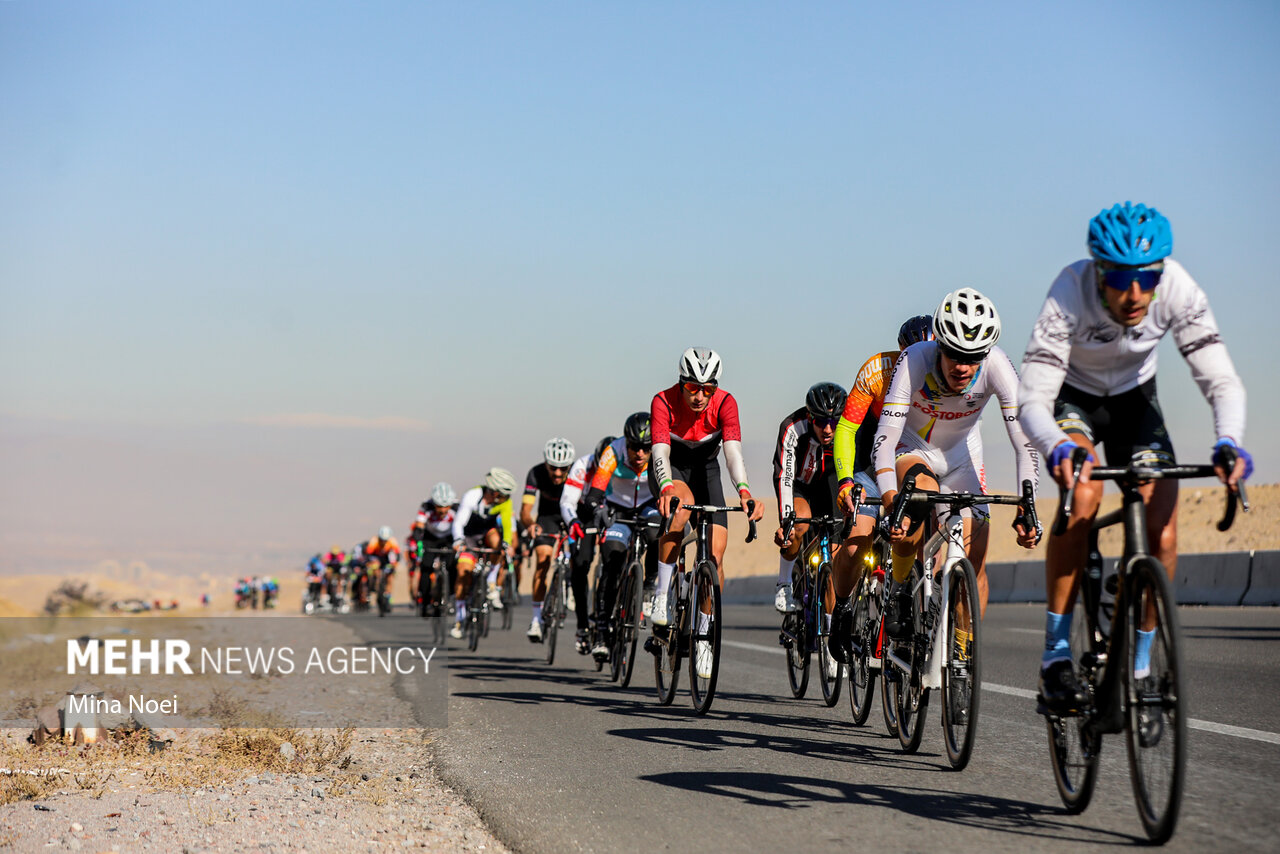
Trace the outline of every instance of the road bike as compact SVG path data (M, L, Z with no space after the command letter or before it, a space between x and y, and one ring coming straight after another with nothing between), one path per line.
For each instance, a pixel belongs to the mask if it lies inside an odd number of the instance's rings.
M606 658L596 660L601 670L606 662L610 665L610 679L626 688L632 677L642 618L642 602L644 578L643 557L646 549L641 531L647 528L660 529L662 522L637 517L633 508L611 508L600 529L605 530L618 523L631 529L620 575L612 584L613 595L610 600L603 561L599 559L593 600L595 608L592 621L592 646L604 645L609 651Z
M1175 601L1164 565L1148 550L1147 516L1139 487L1152 480L1216 476L1213 465L1163 467L1137 456L1127 467L1092 468L1090 480L1115 480L1123 495L1121 507L1094 520L1089 535L1089 558L1081 579L1071 642L1078 678L1089 697L1079 710L1049 710L1041 700L1038 711L1046 717L1051 762L1058 791L1069 813L1079 813L1088 806L1095 788L1103 734L1125 732L1131 782L1141 822L1150 840L1158 844L1171 838L1178 818L1186 770L1187 732L1187 685L1183 682L1182 639ZM1124 548L1117 566L1113 617L1104 614L1103 558L1098 548L1098 532L1117 523L1124 527ZM1246 512L1249 508L1243 481L1237 494L1229 490L1219 531L1227 531L1235 519L1237 501ZM1074 486L1063 493L1053 533L1064 533L1074 500ZM1149 638L1149 666L1139 671L1137 651L1143 633ZM1087 453L1079 448L1072 456L1075 478L1079 478ZM1235 462L1235 453L1225 448L1223 464L1229 471Z
M546 648L546 662L549 666L554 663L558 633L565 623L568 610L568 592L571 579L571 570L567 535L563 532L556 534L547 587L542 609L542 623L543 629L542 642Z
M883 612L886 573L890 566L890 542L886 534L877 525L873 530L871 547L864 559L864 566L858 568L859 575L851 599L852 613L849 645L848 688L853 724L863 726L869 718L877 674L881 673L884 637ZM882 702L886 724L891 736L897 736L896 715L891 703ZM853 496L853 511L848 518L853 519L862 503L863 488L855 484Z
M487 594L487 582L488 574L496 565L495 561L501 559L500 550L486 548L467 550L476 556L476 562L471 570L471 585L467 603L464 631L469 651L474 652L478 646L479 639L488 635L491 612Z
M668 588L668 599L673 616L667 626L654 625L653 633L646 642L646 650L654 654L656 688L660 704L668 705L674 700L681 657L689 658L690 695L696 714L703 715L711 708L718 676L721 646L721 594L717 567L711 556L711 519L714 512L742 512L742 507L687 504L678 507L678 499L672 499L672 508L667 520L667 527L679 508L690 511L691 533L684 538L679 549L677 564ZM696 545L693 570L686 569L686 546L691 543ZM756 523L749 520L748 544L756 538Z
M1024 525L1037 529L1032 481L1022 482L1022 495L994 495L917 490L914 475L905 480L885 527L889 531L898 527L909 509L913 519L922 519L932 530L906 584L911 593L911 638L886 642L883 658L885 694L892 693L899 742L906 752L915 752L921 743L930 690L941 690L944 744L950 765L958 771L968 764L977 730L981 679L980 607L975 569L964 551L962 510L985 504L1019 505ZM938 525L933 507L945 507L945 519Z
M516 570L519 563L515 558L507 561L507 571L500 592L500 600L503 605L500 622L502 630L511 630L514 620L513 610L522 603L521 596L518 590L518 578Z
M453 549L424 548L421 556L419 578L419 612L421 617L428 620L431 627L432 643L439 646L444 644L448 629L446 625L446 612L449 608L448 595L448 565L454 554Z
M793 696L799 700L807 691L811 656L817 655L819 679L825 704L832 708L838 701L845 667L831 656L828 642L835 595L831 561L833 536L845 523L831 514L811 518L797 517L792 509L782 521L783 541L789 541L795 525L808 524L810 528L792 574L792 592L799 609L783 615L779 641L786 648L787 674Z

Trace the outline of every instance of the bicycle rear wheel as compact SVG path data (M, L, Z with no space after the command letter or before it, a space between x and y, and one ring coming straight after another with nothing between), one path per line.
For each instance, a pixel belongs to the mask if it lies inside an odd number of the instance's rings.
M854 726L861 726L865 724L870 714L875 683L875 671L871 669L870 660L875 650L877 622L871 618L870 608L871 602L868 580L865 576L858 584L853 602L852 635L853 656L849 666L849 697Z
M559 565L553 565L553 571L543 604L542 614L543 634L543 643L546 648L545 659L548 666L554 663L561 609L563 601L563 592L562 588L563 578Z
M1086 726L1088 719L1087 715L1071 716L1046 715L1046 719L1051 763L1057 788L1061 799L1068 812L1075 815L1081 812L1089 805L1097 780L1102 739L1100 734L1090 732ZM1088 637L1090 631L1083 596L1079 596L1075 607L1070 641L1073 661L1080 662L1083 654L1091 649ZM1082 684L1091 686L1092 678L1082 665L1077 664L1077 676Z
M512 594L515 582L514 566L507 570L506 577L500 590L500 600L504 606L501 612L500 625L501 629L505 631L510 630L514 623L514 598Z
M1128 571L1126 606L1129 610L1125 660L1126 739L1130 763L1130 773L1139 814L1148 837L1157 844L1170 839L1177 821L1184 786L1187 744L1185 687L1182 683L1181 636L1176 609L1163 565L1150 557L1134 560ZM1140 675L1135 666L1140 629L1146 624L1154 634L1150 642L1149 665Z
M922 569L918 561L914 566L909 583L918 591L911 597L912 609L911 624L916 630L909 646L910 654L911 674L903 674L898 686L896 707L899 739L901 745L906 752L915 753L921 743L929 696L929 690L922 685L922 674L925 658L923 644L920 637L922 606L920 598L922 588L915 587Z
M627 569L622 579L613 619L614 635L614 646L612 658L614 671L613 678L624 688L629 685L633 669L636 650L641 603L640 599L643 581L643 570L639 562L633 562Z
M828 707L834 707L838 703L845 668L832 657L829 647L829 635L832 611L835 599L833 579L830 565L826 563L819 567L814 592L814 612L817 618L817 643L818 675L824 701Z
M656 645L655 664L655 684L661 706L670 705L674 699L678 680L681 655L680 650L680 629L683 613L683 605L676 600L680 586L678 582L679 573L673 573L671 581L668 586L668 602L676 602L674 609L676 618L667 626L654 625L652 643Z
M808 593L807 571L801 564L793 572L792 591L798 610L784 615L782 623L782 630L786 647L786 663L788 680L793 697L799 699L805 696L808 684L810 655L806 616Z
M956 564L948 574L948 606L943 627L945 656L942 669L941 718L947 757L954 770L961 770L968 764L977 730L981 677L979 602L974 568L967 559Z
M693 585L692 610L689 616L691 641L689 658L690 692L695 713L702 716L709 710L714 698L719 669L721 632L721 604L717 570L711 561L704 561L695 570ZM706 614L701 610L709 604L711 614Z
M468 609L467 628L468 649L473 652L477 649L479 637L481 636L481 606L475 603L475 597L473 597Z

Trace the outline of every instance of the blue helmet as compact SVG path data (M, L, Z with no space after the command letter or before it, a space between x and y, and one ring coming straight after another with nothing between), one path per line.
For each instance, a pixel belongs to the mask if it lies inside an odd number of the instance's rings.
M1155 209L1126 201L1123 205L1117 204L1108 210L1103 210L1089 222L1088 249L1096 260L1127 266L1144 266L1162 260L1172 253L1172 233L1168 220Z

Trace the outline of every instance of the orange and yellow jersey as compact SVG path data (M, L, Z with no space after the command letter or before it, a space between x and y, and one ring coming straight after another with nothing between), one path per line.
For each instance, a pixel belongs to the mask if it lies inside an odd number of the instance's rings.
M841 481L853 478L855 472L868 469L871 464L871 445L892 377L894 365L899 355L899 350L880 352L868 359L861 367L850 391L841 417L836 427L833 452L837 478Z
M377 557L384 565L398 563L402 551L400 546L394 538L384 540L376 537L370 540L364 553L370 557Z

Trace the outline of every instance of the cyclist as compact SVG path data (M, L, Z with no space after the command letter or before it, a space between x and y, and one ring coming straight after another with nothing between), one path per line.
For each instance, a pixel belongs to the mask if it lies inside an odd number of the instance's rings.
M744 511L756 522L763 516L763 505L752 500L743 456L737 403L733 396L718 386L723 362L712 349L690 348L683 352L678 365L678 383L656 394L651 403L652 454L650 473L651 488L657 493L659 509L664 518L672 515L673 498L681 503L724 504L718 456L722 444L729 473ZM691 516L688 510L678 509L671 520L670 531L660 539L656 589L652 613L654 626L667 626L671 619L668 589L684 530ZM712 556L718 566L720 587L724 584L724 553L727 542L727 514L720 512L713 516L711 531ZM710 642L701 640L695 653L695 665L700 675L709 676L711 668ZM706 631L711 616L700 612L700 631Z
M659 516L649 482L648 471L652 448L651 416L649 412L635 412L625 420L623 436L606 446L598 461L585 502L592 510L591 517L602 515L597 510L605 510L608 518L653 521ZM615 598L617 584L634 529L620 521L614 521L605 531L600 544L601 575L597 583L604 587L598 601L611 609ZM657 576L657 550L653 547L658 537L657 528L643 527L638 532L646 551L646 579ZM603 633L598 633L590 654L603 661L609 657L609 641ZM608 614L595 613L593 623L599 627L607 621Z
M1000 320L993 303L973 288L961 288L946 295L933 316L934 339L909 346L898 359L883 408L873 447L873 464L884 507L892 507L900 481L915 474L919 489L977 493L986 492L979 423L981 413L993 395L997 398L1016 460L1017 482L1038 482L1037 455L1017 423L1017 374L1006 354L995 344L1000 334ZM898 640L910 634L910 591L905 585L923 537L922 520L904 516L900 526L892 531L892 572L896 588L886 604L885 630ZM988 597L985 561L989 536L987 508L981 505L963 511L965 551L975 568L981 613L985 613ZM1040 531L1026 525L1020 512L1014 523L1018 543L1029 550L1039 541Z
M430 571L431 561L426 554L427 549L448 550L452 543L452 525L456 516L457 496L452 486L447 481L434 484L428 501L422 503L408 541L409 549L414 558L414 562L421 570L417 595L420 602L428 603L430 594ZM453 559L448 559L445 566L450 580L447 586L450 590L454 586L456 570Z
M1065 534L1049 539L1046 558L1046 641L1041 663L1040 698L1050 710L1067 711L1088 699L1072 667L1069 638L1079 570L1086 561L1088 533L1101 502L1102 482L1089 482L1098 444L1104 444L1109 464L1126 466L1133 457L1158 465L1174 464L1174 452L1156 395L1157 343L1170 331L1199 388L1212 406L1217 439L1212 454L1220 478L1232 488L1252 471L1252 457L1241 448L1245 425L1245 390L1233 366L1205 294L1183 267L1171 258L1172 238L1169 221L1155 209L1128 202L1102 211L1090 221L1088 239L1090 258L1070 264L1056 277L1034 327L1023 361L1020 421L1038 449L1047 455L1049 471L1064 490L1072 485L1071 455L1078 446L1088 453ZM1173 576L1176 566L1177 481L1157 479L1143 487L1151 550ZM1135 654L1137 677L1143 677L1154 633L1140 632ZM1232 472L1222 468L1222 448L1235 447L1239 457Z
M324 563L326 569L324 581L324 594L328 600L330 607L335 608L339 607L344 587L345 579L349 557L339 545L334 544L321 558Z
M933 340L931 315L917 315L904 321L898 332L898 350L880 352L866 360L859 370L836 428L833 457L838 480L838 506L845 517L854 510L853 494L855 485L862 488L862 497L855 520L843 545L833 559L833 584L836 595L836 606L832 616L830 649L835 660L847 663L846 651L851 651L852 608L851 599L853 590L871 545L880 499L871 464L871 450L885 398L897 359L906 348L921 341Z
M368 591L375 596L384 591L389 605L391 599L392 581L400 560L402 552L400 545L394 538L392 528L385 525L380 527L376 537L369 541L364 552L367 558L378 560L380 571L378 589Z
M800 517L835 514L835 472L832 449L837 423L846 404L847 391L834 382L819 382L810 387L806 395L805 405L788 415L780 425L774 456L774 488L778 500L779 526L774 539L780 550L778 580L775 596L775 607L781 613L794 612L798 607L792 592L792 574L808 525L798 524L786 540L781 522L791 513Z
M571 465L576 457L572 442L560 437L555 437L547 441L544 450L544 461L531 468L527 475L520 515L520 524L528 529L534 544L535 569L532 590L532 619L527 635L532 642L542 642L542 608L547 589L546 576L552 559L556 536L561 530L560 500ZM496 590L490 590L490 600L496 609L502 606Z
M483 483L467 491L460 500L453 523L454 550L458 553L455 592L455 606L456 622L450 634L455 638L462 638L461 622L467 617L466 600L472 587L476 558L467 549L485 548L504 551L506 559L511 559L514 553L515 537L514 513L510 497L516 486L515 478L508 470L495 467L487 472ZM491 584L500 585L506 576L503 561L498 559L487 580Z
M590 567L595 555L596 536L585 536L585 529L591 525L591 510L581 505L584 487L591 482L598 461L606 448L616 439L612 436L605 436L597 445L593 453L578 458L571 466L560 501L561 517L570 535L571 577L577 625L576 644L579 654L587 654L590 650L588 623L589 599L587 590ZM584 525L581 518L585 518L589 521Z

